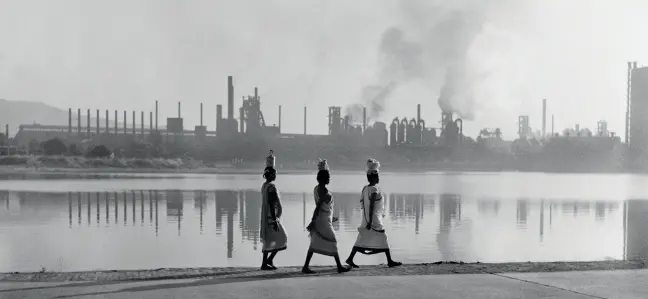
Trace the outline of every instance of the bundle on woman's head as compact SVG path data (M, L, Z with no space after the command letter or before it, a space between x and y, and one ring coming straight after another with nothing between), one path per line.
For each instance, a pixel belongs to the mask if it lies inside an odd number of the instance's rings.
M373 174L377 174L379 173L380 163L378 160L371 158L369 159L368 159L366 163L367 165L367 174L369 175Z
M269 155L266 159L266 166L264 172L264 176L265 178L267 174L275 174L276 172L275 166L276 160L272 150L271 149Z
M275 168L276 159L274 155L272 150L270 150L269 155L266 159L266 168Z
M320 158L318 164L317 162L318 171L328 171L329 169L328 162L327 164L327 159L324 159Z

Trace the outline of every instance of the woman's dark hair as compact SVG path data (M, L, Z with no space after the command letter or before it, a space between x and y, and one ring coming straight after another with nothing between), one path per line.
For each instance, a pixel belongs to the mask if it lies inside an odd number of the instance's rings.
M330 179L330 172L327 170L319 170L317 174L317 182L320 184L327 184Z
M367 174L367 179L369 183L376 182L379 180L379 174L377 173L370 173L372 174Z
M275 169L272 167L266 167L264 170L263 178L273 180L276 178L276 169Z

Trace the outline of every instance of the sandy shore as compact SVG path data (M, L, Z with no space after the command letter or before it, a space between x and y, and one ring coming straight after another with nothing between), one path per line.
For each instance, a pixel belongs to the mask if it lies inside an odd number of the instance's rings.
M598 261L586 262L492 263L435 262L437 263L410 264L395 268L389 268L384 265L370 266L362 266L342 275L361 276L385 276L458 274L499 273L546 272L639 269L644 269L648 268L646 261L639 260L635 261ZM88 281L127 281L202 278L216 278L257 277L262 278L293 277L306 276L300 272L301 267L287 267L272 271L261 271L256 268L174 268L146 270L95 271L79 272L64 272L0 273L0 281L7 282L11 281L20 282L28 281L33 282ZM324 276L338 275L334 267L311 267L318 273L307 276L317 275Z

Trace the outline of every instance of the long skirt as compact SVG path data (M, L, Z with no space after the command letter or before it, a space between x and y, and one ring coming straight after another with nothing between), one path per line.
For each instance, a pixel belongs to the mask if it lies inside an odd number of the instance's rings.
M309 249L316 253L324 255L333 256L338 253L337 241L336 236L329 218L318 218L315 223L314 228L310 233L310 245Z
M287 249L287 235L284 227L280 221L277 221L278 225L278 229L275 231L272 224L268 224L264 231L265 236L262 236L262 244L263 242L262 252L266 253L271 252L279 251Z
M377 250L384 250L389 249L389 245L388 241L387 236L384 231L378 231L364 227L358 227L358 235L354 247L358 249Z

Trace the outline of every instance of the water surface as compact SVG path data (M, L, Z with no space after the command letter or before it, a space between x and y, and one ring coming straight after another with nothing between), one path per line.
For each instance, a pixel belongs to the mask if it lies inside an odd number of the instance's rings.
M28 179L4 177L0 184L0 271L63 271L181 267L258 266L260 262L259 222L261 178L257 175L91 175L83 177ZM561 175L502 173L462 173L446 174L383 174L381 185L386 195L385 224L395 258L408 263L453 260L491 262L619 259L648 256L648 203L644 186L648 181L647 177L624 175ZM284 208L284 224L289 235L289 249L276 257L276 265L298 265L303 262L309 241L305 228L314 208L312 193L315 175L282 175L278 181ZM335 224L341 255L345 257L353 245L362 216L358 200L365 178L360 174L334 175L331 187L335 198L335 216L341 220ZM358 264L383 263L384 256L358 256ZM331 257L315 256L313 264L333 264Z

